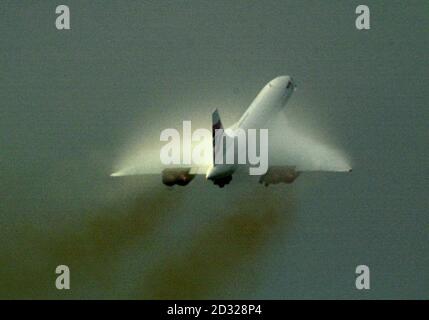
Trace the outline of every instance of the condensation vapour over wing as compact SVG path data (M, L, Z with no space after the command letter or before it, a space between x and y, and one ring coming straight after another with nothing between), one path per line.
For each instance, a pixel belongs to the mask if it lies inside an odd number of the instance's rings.
M280 113L278 117L270 124L269 137L269 155L270 165L291 165L296 166L297 170L304 171L325 171L344 172L352 169L350 162L344 151L336 146L324 135L320 134L321 128L314 128L305 124L300 121L293 121L288 118L286 113Z
M326 135L321 134L321 128L315 128L296 118L292 120L288 118L286 112L281 112L272 122L267 125L269 132L269 161L270 165L287 165L294 166L301 171L322 171L345 172L352 169L350 162L344 151L337 147ZM144 173L149 174L159 174L162 170L162 165L159 156L163 143L159 141L159 132L152 132L144 135L141 143L137 143L122 155L122 158L113 176L137 175ZM195 142L184 141L184 143L191 143L195 146ZM194 125L193 130L200 128ZM206 143L211 144L211 141L205 141ZM207 149L211 149L209 145Z

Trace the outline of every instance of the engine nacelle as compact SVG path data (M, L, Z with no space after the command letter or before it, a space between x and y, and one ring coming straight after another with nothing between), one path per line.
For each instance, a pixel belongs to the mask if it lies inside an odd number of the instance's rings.
M232 179L232 175L228 175L230 176L225 176L220 178L214 179L212 179L214 184L220 186L218 187L222 188L226 185L230 183Z
M266 174L260 177L259 183L263 183L266 187L270 184L286 183L287 184L293 183L300 174L300 172L296 171L296 167L284 166L273 166L268 169Z
M190 169L188 168L170 168L172 169L167 168L162 171L162 183L168 186L172 186L177 185L184 186L188 184L195 178L195 174L190 174Z

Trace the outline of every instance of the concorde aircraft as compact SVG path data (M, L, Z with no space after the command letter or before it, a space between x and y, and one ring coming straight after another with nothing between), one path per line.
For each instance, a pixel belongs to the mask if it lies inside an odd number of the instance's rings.
M278 76L266 84L256 97L242 116L232 127L224 130L217 108L212 114L212 161L205 166L197 165L182 165L159 167L158 174L162 174L162 181L165 185L170 186L178 185L183 186L187 185L199 174L205 175L205 178L221 188L230 183L233 175L240 166L236 161L236 156L234 158L235 162L231 163L220 162L215 160L217 154L222 147L223 160L231 152L236 155L243 151L236 143L225 143L225 140L235 141L237 138L236 132L251 129L261 129L280 112L285 108L286 104L296 89L296 85L291 76ZM271 184L284 183L291 183L305 170L301 170L292 164L284 165L270 165L267 170L259 176L259 183L263 184L267 186ZM156 173L153 169L147 171L144 166L139 167L126 168L110 175L114 177L129 175L133 175L152 174ZM308 170L311 171L333 171L348 172L352 169L346 165L340 168L316 170Z

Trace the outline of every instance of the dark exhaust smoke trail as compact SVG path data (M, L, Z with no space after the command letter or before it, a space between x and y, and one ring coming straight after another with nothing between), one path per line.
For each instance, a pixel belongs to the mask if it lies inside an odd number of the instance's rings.
M164 257L153 269L144 274L144 280L136 291L137 297L151 299L185 299L222 298L222 289L234 281L240 280L233 276L237 270L244 265L250 265L261 260L264 249L270 245L270 238L274 233L284 232L293 218L295 203L293 196L289 194L287 200L283 201L284 193L274 196L265 190L257 196L249 195L240 198L239 202L232 205L231 211L227 215L198 231L192 239L192 243L187 251ZM238 282L236 286L243 286L250 281L255 281L255 273L245 275L245 281ZM215 295L216 291L221 295Z
M1 286L0 298L100 298L189 298L222 297L222 290L226 290L232 279L239 281L233 275L244 266L250 268L262 262L264 249L270 246L271 235L284 232L293 216L295 205L293 195L289 191L286 196L283 188L266 188L260 185L253 186L254 190L249 190L247 182L239 182L226 193L201 181L184 188L164 189L152 192L88 213L85 221L81 221L80 228L70 227L61 222L43 232L30 224L20 225L15 234L4 235L8 239L14 239L8 247L2 250L2 261L0 271ZM55 266L62 264L70 266L72 290L66 292L55 290ZM211 207L206 201L221 204L222 212L209 212ZM251 279L254 284L254 274L245 276L246 280L236 284L242 289ZM203 224L194 223L197 215L204 215ZM194 187L205 188L206 198ZM188 226L195 226L192 231Z
M99 210L86 221L82 229L76 230L63 225L57 225L57 229L52 229L48 232L42 232L31 225L21 225L18 232L7 236L8 239L14 239L14 243L1 252L4 258L0 271L1 282L0 298L32 298L85 297L100 298L104 296L99 294L100 290L94 290L93 294L84 290L88 286L88 282L105 289L109 287L115 273L115 268L121 252L131 247L143 238L148 237L158 229L163 218L181 203L182 195L184 190L179 190L175 197L171 198L168 192L162 190L149 195L139 196L134 200L124 203L120 206L115 206ZM74 290L68 295L60 294L54 287L55 276L54 271L56 266L62 264L68 265L73 272L73 282Z

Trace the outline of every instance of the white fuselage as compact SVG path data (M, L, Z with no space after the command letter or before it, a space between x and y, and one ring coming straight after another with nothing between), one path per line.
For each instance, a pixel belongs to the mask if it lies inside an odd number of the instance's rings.
M262 90L261 90L240 119L234 126L226 130L228 135L228 130L232 130L243 129L247 131L249 129L264 129L268 121L274 117L275 117L278 112L283 109L294 90L296 86L290 76L280 76L270 81ZM219 177L223 177L232 174L237 168L237 164L222 164L211 167L206 174L206 178L214 180Z

